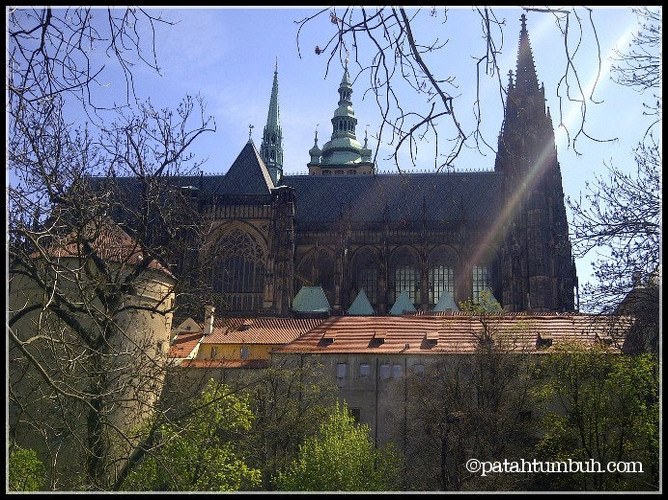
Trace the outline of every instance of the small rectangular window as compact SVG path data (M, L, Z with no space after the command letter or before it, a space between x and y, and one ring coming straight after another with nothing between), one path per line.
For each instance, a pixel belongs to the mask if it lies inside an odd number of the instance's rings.
M380 379L389 379L390 375L391 368L389 364L381 364L380 367L380 374L379 372Z
M349 407L349 412L350 414L353 418L356 424L360 422L361 414L361 409L359 408L355 408Z
M370 366L369 364L361 363L359 367L359 374L360 378L366 378L370 376Z
M342 379L346 377L347 371L347 364L345 363L337 363L336 368L336 375L337 379Z
M415 375L420 376L424 375L424 365L422 364L417 364L413 365L413 371Z
M249 347L245 346L240 347L240 351L241 359L245 359L244 360L249 358L249 354L250 350Z
M402 376L402 365L398 364L394 364L392 367L392 378L401 378Z
M218 349L216 346L212 346L210 352L210 357L211 359L215 359L217 357Z

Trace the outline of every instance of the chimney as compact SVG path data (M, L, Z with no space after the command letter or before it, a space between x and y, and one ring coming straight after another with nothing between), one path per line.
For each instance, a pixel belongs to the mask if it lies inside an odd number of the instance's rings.
M212 334L213 330L214 320L214 315L215 307L212 305L205 305L205 312L204 323L205 323L204 330L204 335L208 335Z

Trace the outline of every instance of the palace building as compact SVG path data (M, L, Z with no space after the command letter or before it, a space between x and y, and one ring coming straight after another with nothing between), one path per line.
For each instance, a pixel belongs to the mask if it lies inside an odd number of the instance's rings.
M211 240L195 255L176 262L175 275L186 274L188 265L207 259L205 278L210 288L210 301L219 315L287 316L293 312L293 300L303 287L321 287L334 314L345 314L362 291L377 315L388 314L403 291L417 311L430 311L444 298L455 303L468 299L478 300L482 292L488 289L506 311L566 312L575 310L576 272L569 239L561 172L556 153L554 131L543 87L539 82L523 14L515 72L509 74L505 115L498 138L498 150L494 165L485 171L380 174L372 159L372 151L357 139L352 83L346 66L338 90L338 104L332 117L332 133L328 141L319 146L317 133L309 154L308 175L284 175L283 132L280 124L278 74L275 69L266 125L259 150L250 138L225 174L171 177L170 181L189 191L210 227Z

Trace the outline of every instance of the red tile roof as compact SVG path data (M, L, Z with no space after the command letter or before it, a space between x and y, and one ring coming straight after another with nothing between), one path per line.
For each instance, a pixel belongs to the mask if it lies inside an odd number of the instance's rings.
M182 362L179 366L181 368L267 368L270 364L270 360L266 359L249 359L245 360L239 359L189 359Z
M185 358L191 353L202 337L201 332L181 332L176 336L171 345L168 353L168 357L175 358Z
M289 344L275 349L275 353L295 353L300 352L337 354L342 353L414 354L473 353L484 330L480 317L463 313L427 314L396 316L346 316L329 318ZM567 341L578 340L590 343L609 338L611 329L617 328L618 334L627 331L631 323L631 318L578 314L563 314L557 313L535 314L526 313L516 314L501 313L487 316L484 321L489 325L489 330L496 340L505 339L508 345L519 351L525 349L531 352L546 352L546 349L537 349L537 339L551 339L554 345Z
M93 238L92 246L103 260L113 262L137 265L143 257L140 245L125 231L116 223L112 221L104 221L100 225L90 228L91 233L87 238ZM46 250L46 254L51 257L61 258L66 257L83 257L83 249L78 241L77 234L73 232L54 240ZM148 268L162 271L171 276L171 271L154 258L149 264ZM30 256L36 258L41 257L41 253L35 252Z
M325 319L309 318L280 318L264 317L250 318L235 317L231 318L215 318L213 333L205 336L202 342L204 344L285 344L290 342L319 325Z

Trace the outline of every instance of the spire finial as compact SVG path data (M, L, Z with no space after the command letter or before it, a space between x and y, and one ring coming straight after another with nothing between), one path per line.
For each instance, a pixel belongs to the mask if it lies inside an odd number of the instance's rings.
M250 124L249 125L249 143L252 139L252 130L254 127L254 125Z
M275 66L275 73L279 72L278 71L278 59L276 55Z

